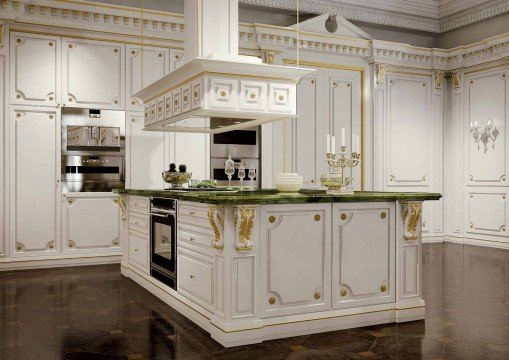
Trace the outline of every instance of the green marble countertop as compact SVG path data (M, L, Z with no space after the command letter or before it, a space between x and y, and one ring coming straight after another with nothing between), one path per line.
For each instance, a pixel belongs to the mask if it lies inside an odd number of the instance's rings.
M270 189L253 191L234 191L230 192L220 191L215 192L211 191L201 192L177 192L166 190L130 189L113 189L114 193L140 196L173 198L178 200L219 205L244 205L267 204L322 203L359 202L413 201L438 200L443 196L438 193L416 192L383 192L357 191L353 194L345 195L327 195L324 190L302 190L298 193L280 193L275 190Z

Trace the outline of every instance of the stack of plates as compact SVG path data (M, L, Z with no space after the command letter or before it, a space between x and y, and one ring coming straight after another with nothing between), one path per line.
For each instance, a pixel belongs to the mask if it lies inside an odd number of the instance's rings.
M302 188L303 184L303 178L296 173L281 173L274 176L274 185L276 189L280 192L298 192Z

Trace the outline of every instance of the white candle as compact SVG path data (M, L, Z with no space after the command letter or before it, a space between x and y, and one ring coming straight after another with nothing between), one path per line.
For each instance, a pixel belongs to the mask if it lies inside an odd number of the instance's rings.
M361 153L361 149L360 138L357 134L356 139L356 151L357 153Z
M346 137L345 128L342 128L341 131L341 146L346 146Z
M331 153L331 138L330 134L327 134L326 137L326 150L327 148L326 152L328 153Z
M335 136L332 136L332 143L331 147L332 149L332 153L335 153L335 146L336 148L335 140Z
M356 134L352 133L351 147L351 151L354 152L356 152L356 144L355 140L356 141L355 135Z

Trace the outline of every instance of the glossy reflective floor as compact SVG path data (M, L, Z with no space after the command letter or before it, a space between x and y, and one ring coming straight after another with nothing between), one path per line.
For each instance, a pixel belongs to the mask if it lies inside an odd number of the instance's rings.
M209 335L128 279L120 277L119 266L102 266L0 273L0 359L175 359L422 359L509 359L509 251L451 244L424 245L424 296L427 303L426 321L378 326L311 335L266 342L256 345L225 349L211 339Z

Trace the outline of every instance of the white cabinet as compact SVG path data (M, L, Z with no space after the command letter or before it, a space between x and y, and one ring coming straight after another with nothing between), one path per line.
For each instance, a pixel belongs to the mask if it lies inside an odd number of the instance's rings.
M12 242L11 248L13 255L28 255L32 253L45 254L55 254L59 235L58 222L59 208L57 204L57 195L60 191L57 179L60 175L60 115L58 110L52 108L15 106L11 108L10 133L10 193L11 215L10 237Z
M178 257L177 262L178 266L177 277L178 291L198 304L211 311L214 309L214 258L204 253L199 252L183 246L178 246Z
M341 140L341 129L345 127L347 152L351 152L351 133L361 136L363 128L362 73L361 69L342 69L339 65L337 69L318 68L312 76L302 78L297 87L297 119L292 125L294 131L287 131L287 137L290 132L293 140L292 147L287 147L287 153L293 153L293 163L289 164L288 156L286 166L293 168L302 176L305 184L309 186L320 185L319 177L327 171L324 161L325 157L326 145L324 141L326 134L332 134L336 136L336 152L338 152ZM283 127L276 128L275 141L275 155L279 156L278 163L283 164L285 159L282 158L284 142L277 139L283 136ZM361 190L362 183L361 165L353 169L354 182L353 187L357 190ZM345 174L350 177L353 170L347 169Z
M118 196L111 194L91 193L79 194L67 194L62 197L63 201L62 233L63 235L63 251L67 253L90 252L120 252L120 229L119 218L120 210L118 204Z
M7 191L4 190L4 175L7 171L7 167L5 163L4 154L4 146L0 146L0 188L3 191L0 191L0 258L6 255L7 242L8 235L6 232L7 225L5 222L5 216L7 201L6 197L8 196ZM8 68L8 60L6 55L0 55L0 112L3 120L5 114L7 101L5 101L5 95L8 91L7 76L6 72ZM0 139L2 139L2 144L5 140L4 135L4 126L0 126Z
M134 231L129 230L129 262L144 272L148 274L150 273L150 254L149 239Z
M170 59L170 54L168 49L143 46L143 52L140 46L126 45L126 56L127 60L126 65L126 108L129 110L143 111L143 107L140 100L132 96L137 92L168 74L170 67L169 63Z
M62 38L62 69L63 97L62 102L64 106L101 108L108 109L124 109L125 69L125 48L123 44L76 39Z
M260 279L261 285L260 302L262 306L260 317L280 316L328 310L331 305L331 263L330 259L331 247L331 233L330 228L331 204L300 204L298 205L277 205L260 207Z
M144 119L142 114L128 113L126 120L126 137L127 171L126 184L127 188L140 189L161 189L164 183L162 179L161 172L166 166L164 156L164 141L165 135L161 132L143 131L144 125Z
M12 32L10 38L10 57L11 65L10 69L11 103L19 104L55 106L59 103L60 97L60 46L61 42L59 37L54 36L36 35Z
M395 203L365 203L361 204L345 203L333 204L332 286L332 300L333 308L337 309L385 303L395 301Z
M167 138L168 149L165 152L170 154L169 161L178 164L187 164L189 172L193 173L193 179L210 179L210 135L206 134L192 133L168 133ZM170 51L170 70L173 71L183 65L183 51L172 49ZM181 96L179 91L178 96Z

